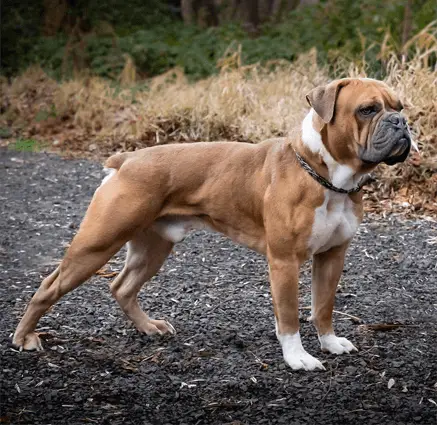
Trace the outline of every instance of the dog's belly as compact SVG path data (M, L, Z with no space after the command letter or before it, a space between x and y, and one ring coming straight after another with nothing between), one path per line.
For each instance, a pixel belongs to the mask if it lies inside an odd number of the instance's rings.
M360 222L354 212L354 204L347 195L337 194L329 192L325 194L325 199L323 204L315 210L315 216L309 241L309 249L311 254L324 252L334 247L342 244L351 239L355 233Z
M241 229L237 229L230 225L222 223L214 222L208 218L203 218L196 216L187 216L171 215L160 218L154 222L152 228L165 239L175 243L181 242L191 231L198 230L206 230L217 231L227 236L235 242L261 253L265 253L266 247L264 233L263 229L258 229L251 226L251 232L246 232Z
M202 220L194 216L178 216L167 216L159 219L154 222L152 228L165 239L174 243L181 242L192 230L200 230L208 228L207 224Z

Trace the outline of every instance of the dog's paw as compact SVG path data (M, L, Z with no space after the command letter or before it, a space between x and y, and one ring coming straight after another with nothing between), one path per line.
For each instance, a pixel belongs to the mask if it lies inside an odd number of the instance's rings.
M320 361L306 352L302 345L299 332L293 334L277 335L282 347L284 359L287 364L294 370L305 370L309 371L318 369L322 370L326 370Z
M12 345L20 351L43 351L43 349L40 338L35 332L31 332L23 337L18 337L14 334Z
M168 322L164 320L153 320L151 319L145 323L138 328L139 331L146 334L150 336L158 334L158 335L162 335L169 334L174 335L176 332L173 326Z
M285 353L284 351L284 359L287 364L294 370L303 370L310 371L318 369L321 370L325 370L325 368L320 361L316 358L312 356L303 349L301 350L297 350L293 352Z
M350 353L354 351L359 351L348 339L342 337L338 337L333 334L329 334L327 335L323 335L319 337L320 342L322 351L337 355L345 353Z

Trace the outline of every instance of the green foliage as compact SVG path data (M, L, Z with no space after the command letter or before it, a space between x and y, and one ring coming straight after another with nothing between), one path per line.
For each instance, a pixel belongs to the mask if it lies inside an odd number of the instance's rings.
M238 26L232 25L216 28L203 29L193 26L187 26L179 21L170 26L160 26L149 29L138 30L128 35L119 37L89 35L84 38L84 44L76 43L67 53L65 48L66 42L65 37L49 38L41 38L31 53L31 63L39 63L42 67L51 71L52 75L60 78L63 59L71 62L73 55L80 56L93 74L113 79L119 75L125 63L125 55L129 54L133 59L141 76L148 77L162 73L173 67L178 66L182 67L188 75L195 79L205 77L215 72L217 62L223 55L230 44L236 40L244 43L246 35ZM258 54L263 54L261 49Z
M67 39L64 35L59 35L54 37L44 37L37 40L32 48L25 57L27 60L26 66L33 64L38 64L44 68L47 73L57 78L61 78L62 74L62 70L65 54L65 50Z
M3 0L0 2L1 12L1 20L0 55L2 72L13 71L17 71L24 68L30 64L30 58L29 53L40 36L40 20L35 18L43 15L43 7L42 2L36 2L9 0Z
M51 110L46 109L42 109L38 111L35 117L35 121L38 122L40 122L45 121L51 117L54 118L57 116L55 107L53 104L50 109Z
M108 22L115 28L118 35L123 36L144 28L171 25L175 19L175 11L165 1L159 0L107 0L103 1L97 0L79 0L78 3L83 3L83 5L77 5L76 8L80 11L85 10L85 15L89 21L91 27L94 28L100 22Z
M34 139L24 139L20 138L12 143L8 146L8 149L20 152L38 152L45 148L44 144Z
M391 45L400 49L405 0L386 1L376 0L365 1L333 0L321 1L317 6L297 8L277 24L268 23L261 27L257 37L251 37L237 23L228 23L216 28L204 28L184 25L166 2L155 0L109 0L105 2L78 0L75 12L86 18L90 30L78 41L64 34L49 38L37 36L39 26L34 23L25 27L23 19L34 13L41 12L41 5L29 9L15 5L16 12L6 24L6 39L11 41L18 24L10 22L20 22L18 33L18 43L10 43L5 49L5 70L10 73L15 72L32 63L38 63L58 78L71 76L73 68L86 68L93 74L112 79L117 78L126 63L126 55L131 55L140 77L150 77L166 71L176 66L182 67L187 75L193 79L202 78L217 72L217 63L230 46L241 44L243 64L262 63L271 60L281 59L291 61L300 53L316 46L321 63L332 62L339 58L352 62L356 60L365 60L375 75L382 69L379 56L384 37L389 33ZM413 4L412 35L437 18L437 8L435 0L415 0Z
M278 25L266 27L265 31L276 44L284 45L288 44L290 50L295 54L306 51L313 47L317 49L320 61L324 63L332 61L336 57L343 58L350 62L363 58L375 74L381 67L381 63L378 58L384 38L388 33L391 37L391 44L400 48L403 22L405 1L371 1L329 0L316 6L296 10L291 13L288 18ZM413 1L413 19L410 37L437 18L437 6L434 0Z
M12 132L10 128L4 127L0 127L0 138L7 138L11 137L13 133Z

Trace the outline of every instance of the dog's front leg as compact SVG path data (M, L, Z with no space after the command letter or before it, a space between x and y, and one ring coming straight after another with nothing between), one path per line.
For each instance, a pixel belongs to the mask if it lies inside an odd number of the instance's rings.
M299 270L301 263L297 257L284 258L268 253L271 287L274 309L276 320L276 331L277 337L282 347L285 362L294 370L302 369L307 370L324 369L321 362L306 352L302 345L300 337L299 328L298 297L298 282Z
M352 351L357 351L356 347L349 341L345 338L337 337L334 332L332 324L332 316L334 305L337 285L342 273L343 269L345 254L349 243L344 244L333 248L328 251L314 255L313 259L312 278L312 309L311 318L317 330L322 350L334 354L350 353Z

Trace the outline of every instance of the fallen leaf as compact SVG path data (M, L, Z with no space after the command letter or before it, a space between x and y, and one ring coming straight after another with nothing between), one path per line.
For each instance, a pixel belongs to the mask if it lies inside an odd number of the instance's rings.
M105 278L112 278L118 275L120 273L118 272L107 272L106 270L103 269L99 270L94 274Z
M387 385L388 389L390 389L394 386L395 382L396 381L392 378L390 378Z
M126 360L121 359L122 363L121 367L125 370L127 370L133 372L138 372L138 368L134 365L130 363Z

